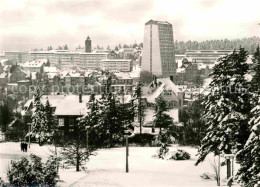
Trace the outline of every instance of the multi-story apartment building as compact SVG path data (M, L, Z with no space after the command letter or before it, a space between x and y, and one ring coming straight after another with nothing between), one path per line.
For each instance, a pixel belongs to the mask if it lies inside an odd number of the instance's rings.
M6 51L5 54L5 58L13 61L16 63L23 63L29 60L29 56L28 52L12 51Z
M31 60L46 59L50 59L48 60L52 63L56 63L55 51L32 51L29 53L30 59Z
M79 65L87 69L99 69L100 67L101 60L106 59L107 59L109 53L93 53L77 52L73 52L66 50L58 50L54 51L44 51L30 52L30 58L31 60L42 59L49 59L50 62L52 66L57 65L59 65L65 67L71 67L69 66Z
M80 53L79 57L79 61L78 65L79 65L88 69L100 69L101 67L101 60L106 59L107 59L108 53Z
M197 63L212 64L218 60L221 56L224 56L230 53L232 53L232 50L187 50L185 54L186 57L192 59L192 62Z
M144 45L142 57L142 70L147 71L155 75L162 77L166 77L173 76L176 71L176 67L174 51L174 46L173 33L172 24L165 21L158 21L150 20L145 24L144 39Z
M104 70L110 71L112 70L116 70L126 72L130 72L132 69L132 62L131 60L123 59L103 59L105 60L101 60L101 69Z

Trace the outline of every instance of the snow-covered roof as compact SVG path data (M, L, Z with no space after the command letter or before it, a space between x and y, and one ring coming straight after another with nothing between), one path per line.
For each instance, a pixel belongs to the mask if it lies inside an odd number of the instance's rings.
M102 60L100 61L102 62L131 62L131 59L104 59Z
M118 79L132 79L132 78L129 73L117 71L112 72L115 74Z
M87 109L86 105L88 102L90 97L91 96L87 95L82 96L82 101L80 104L79 100L79 96L77 95L67 95L63 101L58 103L57 104L55 112L55 115L61 116L66 115L72 115L79 116L83 115L87 113Z
M88 101L89 103L90 95L82 95L82 101L80 104L79 99L79 95L66 95L64 99L60 102L58 102L56 106L55 115L61 116L68 115L80 116L85 114L88 112L87 105ZM125 95L124 97L124 103L129 103L131 100L131 95ZM120 96L118 96L117 99L119 99L120 102L122 102L123 98ZM99 100L101 97L101 95L96 95L95 98Z
M9 61L9 59L2 59L1 58L0 63L4 66L5 63Z
M171 78L160 78L156 80L158 81L156 82L160 82L164 84L165 84L165 88L171 90L172 90L177 96L179 92L181 92L178 88L170 79Z
M47 75L49 79L53 79L54 77L60 75L58 73L50 72L51 73L47 73Z
M210 93L209 86L210 82L211 84L212 78L206 78L208 79L204 79L204 83L203 84L202 89L200 89L200 94L208 95L209 91Z
M133 70L129 73L132 78L139 78L140 76L141 69L140 66L136 65L134 67L133 65Z
M247 81L250 82L251 82L252 78L253 78L253 74L245 74L244 76Z
M253 55L249 55L246 61L247 64L253 64L252 57L253 59Z
M132 48L122 48L118 50L120 51L118 52L132 52L136 49Z
M30 61L25 62L22 66L26 68L29 67L39 67L43 66L43 64L47 63L48 60L46 59L40 59L36 60Z
M49 73L54 73L58 72L58 71L57 67L44 67L44 72Z
M156 89L152 94L144 95L144 98L146 98L148 103L155 103L156 98L158 98L163 91L164 90L164 86L166 85L162 84L160 86L156 88Z
M203 63L197 63L198 70L205 69L206 69L207 65Z
M174 91L172 92L176 95L181 92L178 87L178 86L175 85L170 79L171 78L158 78L157 80L157 84L159 85L154 91L154 92L150 94L144 95L144 99L145 97L149 103L155 103L155 99L159 97L161 93L165 90L169 90Z
M64 95L43 95L41 98L41 102L42 104L46 104L47 100L49 100L49 102L52 107L56 107L58 104L59 103L63 100L65 100L66 96ZM25 104L25 105L23 106L28 108L31 104L33 101L33 99L29 99Z
M175 70L177 71L175 72L180 73L184 73L185 72L185 68L179 68Z
M0 76L0 78L6 78L8 74L4 73L1 73Z
M31 72L31 78L32 80L36 80L37 77L36 76L37 72Z

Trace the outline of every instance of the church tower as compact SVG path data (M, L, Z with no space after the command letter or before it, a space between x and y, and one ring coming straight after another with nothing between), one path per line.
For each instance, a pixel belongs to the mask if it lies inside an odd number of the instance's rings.
M92 51L91 40L89 36L88 36L86 40L85 41L85 52L91 52Z

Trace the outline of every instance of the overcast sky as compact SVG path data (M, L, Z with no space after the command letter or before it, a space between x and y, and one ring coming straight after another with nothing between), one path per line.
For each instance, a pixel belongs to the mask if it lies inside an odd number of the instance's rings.
M0 0L0 52L6 50L28 50L34 48L42 48L46 49L48 45L52 45L55 49L58 45L68 44L69 48L73 49L79 44L83 47L85 38L89 35L92 40L93 46L99 45L103 46L128 43L139 43L143 41L144 25L149 19L167 21L173 24L174 40L197 40L222 39L227 38L229 39L256 36L260 36L260 30L258 24L260 21L260 0Z

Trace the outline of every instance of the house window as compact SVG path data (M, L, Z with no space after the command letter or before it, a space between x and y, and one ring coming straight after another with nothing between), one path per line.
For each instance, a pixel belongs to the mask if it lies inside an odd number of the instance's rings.
M69 119L69 126L74 126L74 119Z
M59 126L64 126L64 118L59 118Z

